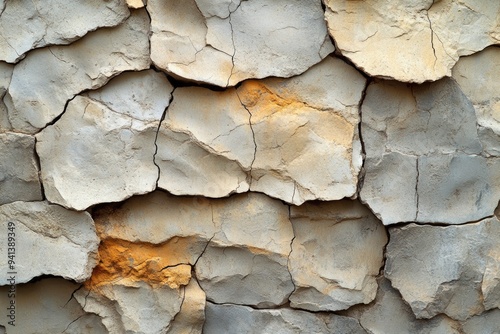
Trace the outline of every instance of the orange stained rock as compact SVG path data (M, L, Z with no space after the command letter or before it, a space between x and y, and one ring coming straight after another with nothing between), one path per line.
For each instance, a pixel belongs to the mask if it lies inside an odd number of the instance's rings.
M163 244L157 245L141 242L137 243L116 239L107 239L103 241L99 247L100 262L94 269L92 276L85 284L86 288L97 290L104 285L118 283L126 285L141 281L145 282L154 287L166 285L173 289L183 285L187 285L191 277L191 267L188 262L178 261L181 260L187 260L183 256L183 251L193 242L187 238L173 238L176 239Z

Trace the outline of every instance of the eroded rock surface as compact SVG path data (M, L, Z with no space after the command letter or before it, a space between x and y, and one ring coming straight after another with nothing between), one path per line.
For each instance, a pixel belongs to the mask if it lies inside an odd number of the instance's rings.
M86 212L74 212L46 202L16 202L0 206L0 225L5 232L0 237L0 248L2 255L0 261L1 285L6 285L9 271L17 271L16 282L21 283L27 282L35 277L43 275L54 275L81 282L89 278L98 259L97 252L99 242L92 217ZM14 270L8 263L8 247L15 248ZM8 235L7 231L15 233L15 246L9 245Z
M443 313L454 319L465 320L471 316L480 314L484 311L498 307L500 290L498 285L500 244L496 237L500 231L500 222L495 218L488 218L480 222L459 226L450 226L446 227L410 224L402 227L390 228L390 241L387 247L387 260L385 270L385 276L391 280L393 286L401 292L402 296L411 307L417 318L431 318L438 314Z
M38 172L39 172L38 164L35 153L35 138L32 136L8 132L0 134L0 205L16 201L39 201L43 199Z
M292 226L288 218L288 208L278 201L261 194L250 193L233 196L226 200L215 200L213 206L214 221L220 228L211 240L207 248L195 265L196 275L202 288L207 295L207 299L216 303L225 303L244 304L259 307L266 307L280 305L286 302L294 288L290 274L287 267L288 257L291 250L290 246L293 236Z
M64 114L55 124L44 129L37 137L37 151L40 157L43 183L47 200L81 211L96 203L120 201L133 195L154 191L158 177L158 168L154 162L156 136L161 118L168 104L172 87L165 76L152 70L127 73L120 75L103 88L74 98L68 105Z
M96 0L88 1L84 0L71 2L56 0L42 1L36 0L29 3L25 1L8 2L0 15L0 60L10 62L16 62L23 57L26 52L32 49L54 44L69 44L89 32L102 27L109 27L118 25L129 16L129 12L124 2L119 0L105 1Z
M459 60L453 69L453 77L458 83L463 91L471 101L474 106L477 118L479 137L484 147L486 153L493 156L500 156L500 147L498 143L500 134L500 97L498 93L500 90L500 84L498 77L500 70L500 47L490 47L478 53L468 57L464 57Z
M263 0L241 1L219 0L221 1L192 0L180 2L172 1L149 0L147 7L152 19L151 58L157 66L176 76L199 82L204 82L224 87L233 86L244 79L253 78L262 78L270 76L288 77L302 73L325 57L334 50L327 33L320 1L316 0L300 1L301 0L286 1L282 0L269 2ZM255 22L266 22L266 24L255 24Z
M357 306L352 308L347 311L347 315L352 317L358 319L363 328L373 334L391 334L410 333L433 334L459 334L459 324L442 315L438 315L432 319L426 320L416 319L411 309L403 300L397 290L394 289L386 278L382 277L377 280L379 286L376 298L374 304Z
M479 332L495 334L499 333L500 323L500 310L495 309L477 316L473 316L463 323L462 329L465 334L474 334Z
M77 284L61 278L44 278L43 280L32 283L23 284L16 286L15 295L14 299L16 303L14 326L7 324L11 319L4 316L1 318L0 323L8 328L7 334L34 333L32 334L55 333L82 334L106 334L107 332L99 318L93 314L85 313L79 304L72 296L73 292L77 290L80 286ZM0 293L7 297L0 299L0 306L3 310L7 310L11 299L7 298L10 287L0 287Z
M206 310L206 321L202 332L208 334L231 333L248 333L255 334L259 333L266 334L281 333L285 334L314 333L339 333L362 334L366 333L356 319L332 314L328 315L310 313L286 308L269 310L256 310L250 307L235 305L219 305L208 302Z
M338 202L322 203L307 203L299 207L291 207L291 218L295 237L292 243L292 251L290 255L289 268L296 288L290 297L292 307L315 311L334 311L346 309L353 305L362 303L367 304L375 298L377 287L375 279L383 263L383 252L387 239L386 232L383 226L368 209L356 201L343 200Z
M473 106L454 81L450 79L443 79L434 83L408 86L404 84L386 81L374 82L368 88L362 108L362 133L366 150L365 174L360 196L381 219L387 225L399 222L415 221L424 223L435 222L458 224L481 219L492 214L497 204L500 193L498 159L487 159L482 156L482 146L477 133L475 112Z
M149 67L149 20L145 10L135 11L123 24L113 28L100 29L67 46L53 46L33 51L21 62L15 67L7 94L4 100L8 109L8 118L13 128L17 131L29 133L36 133L63 113L66 103L77 94L86 89L96 89L103 85L112 77L124 71L131 70L141 70Z
M7 108L4 104L3 99L7 91L10 84L11 79L13 70L14 70L14 66L0 61L0 133L11 129L10 120L9 122Z
M380 3L374 0L367 1L327 0L325 18L326 16L330 33L341 53L370 75L407 82L421 83L425 81L434 81L446 76L450 76L452 67L461 56L469 55L490 45L499 43L500 37L498 15L500 8L499 2L485 2L480 0L406 1Z

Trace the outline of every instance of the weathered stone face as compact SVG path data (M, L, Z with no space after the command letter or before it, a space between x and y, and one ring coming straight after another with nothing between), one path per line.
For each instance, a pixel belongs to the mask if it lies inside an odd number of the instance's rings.
M270 3L262 0L244 1L222 1L210 2L202 0L191 0L180 3L173 0L166 1L150 0L147 7L152 19L151 58L158 67L175 76L198 82L203 82L223 87L232 86L248 78L262 78L272 76L289 77L302 73L325 57L334 50L327 33L320 1L316 0L300 1L274 1ZM255 22L267 22L264 24L255 24Z

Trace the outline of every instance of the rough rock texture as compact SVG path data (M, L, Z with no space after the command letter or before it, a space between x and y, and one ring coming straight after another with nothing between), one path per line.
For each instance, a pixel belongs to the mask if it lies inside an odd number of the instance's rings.
M334 200L356 195L357 179L362 163L360 142L358 133L359 105L366 80L354 69L339 59L329 57L305 73L290 79L267 79L260 81L246 81L237 90L230 88L221 93L202 88L179 88L174 91L172 103L160 128L158 139L158 151L156 162L160 169L159 187L179 195L201 195L211 197L221 197L235 192L258 191L294 204L299 204L311 199ZM319 161L313 168L305 165L304 161ZM323 80L316 79L321 74Z
M74 212L46 202L16 202L0 206L0 223L4 232L0 237L0 249L1 253L0 264L0 285L8 285L9 272L16 272L16 283L22 283L27 282L35 277L43 275L56 275L79 282L83 281L89 278L93 269L97 262L97 249L99 242L91 216L85 212ZM8 232L15 233L15 245L9 245ZM15 259L8 257L8 247L15 248ZM14 260L14 264L8 263L9 259ZM13 229L7 229L13 225Z
M327 0L325 17L328 23L329 31L341 53L370 75L407 82L421 83L425 81L434 81L451 74L451 69L460 57L479 51L488 46L500 43L500 30L498 16L500 9L500 3L493 1L469 0L415 1L416 0L380 3L374 0L365 1Z
M499 333L500 323L500 310L495 309L476 316L472 317L463 323L462 329L465 334L474 334L479 332L491 334L495 334Z
M473 223L462 226L447 226L447 227L411 224L401 227L390 228L390 241L387 247L387 262L385 268L385 276L391 280L393 286L401 292L402 296L411 307L417 318L431 318L438 314L443 313L454 319L463 320L487 310L500 307L499 267L500 244L497 239L500 228L500 222L495 218L489 218L477 223Z
M11 79L13 70L14 70L14 66L0 61L0 132L3 132L7 129L11 129L10 123L8 117L7 108L4 104L3 99L7 91L10 84Z
M6 322L10 320L8 317L4 323L4 317L1 318L0 323L9 328L8 334L24 333L37 334L55 333L82 334L103 334L107 333L99 318L93 314L86 314L72 295L80 286L72 282L59 278L45 278L40 281L19 285L16 288L16 312L15 327L11 327ZM0 301L0 307L4 310L9 307L9 299L3 297ZM9 291L10 287L1 287L0 292L3 296L7 296Z
M391 287L390 282L383 277L378 279L378 283L379 289L374 304L357 306L352 308L347 311L347 315L359 320L361 326L370 333L375 334L395 334L408 333L431 334L459 334L459 324L455 322L443 315L439 315L429 320L416 319L411 309L403 300L397 290Z
M288 217L288 208L283 204L264 195L249 193L214 202L213 209L213 220L220 228L210 241L208 246L196 264L196 275L202 288L207 295L207 299L216 303L230 303L250 305L258 307L267 307L284 304L294 288L287 265L293 233L292 227Z
M92 0L80 0L71 2L54 0L44 1L37 0L30 3L26 1L13 1L7 3L0 16L0 61L15 62L24 57L26 51L52 44L69 44L89 32L101 27L109 27L118 25L129 16L129 11L123 1L117 0L108 1ZM72 24L67 24L69 20Z
M383 250L387 240L386 232L382 225L368 209L356 201L345 200L331 203L307 203L299 207L291 207L291 219L294 231L294 236L289 264L290 272L293 278L295 289L290 298L292 307L314 311L341 310L360 303L366 304L372 301L375 297L377 286L375 279L383 263Z
M154 163L156 132L165 109L168 105L172 86L162 74L150 71L125 73L114 79L103 88L74 98L68 105L64 114L55 124L44 129L37 137L37 150L41 161L42 179L48 201L81 211L96 203L120 201L133 195L149 192L155 189L158 176L158 168Z
M366 333L356 320L352 318L342 316L317 314L283 308L271 310L256 310L249 307L234 305L219 305L208 302L206 310L206 321L202 332L207 334L230 333L244 333L255 334L259 333L266 334L278 333L282 334L301 333L337 333L364 334Z
M270 76L288 77L299 74L320 61L334 50L327 33L320 1L316 0L301 1L297 0L289 1L281 0L269 2L263 0L241 1L220 0L215 2L203 0L190 0L180 3L174 0L149 0L147 6L152 19L151 58L157 66L176 76L199 82L204 82L224 87L233 86L246 78L262 78ZM265 22L265 24L254 24L257 22Z
M494 156L500 156L500 147L498 143L500 134L500 96L498 93L500 90L500 83L497 76L500 72L500 47L490 47L481 52L468 57L464 57L460 59L453 69L453 77L470 100L474 106L477 118L479 137L487 154Z
M43 200L38 172L39 172L38 164L35 153L35 138L28 135L6 132L8 133L0 133L0 205L16 201L38 201Z
M368 87L362 110L363 114L361 129L366 151L365 174L360 196L386 225L408 221L458 224L481 219L492 214L500 196L498 160L481 157L482 147L477 132L474 108L455 82L450 79L443 79L434 83L407 86L401 83L385 81L375 82ZM466 186L467 192L460 191Z
M101 29L86 36L68 46L53 46L33 51L21 62L15 67L7 94L4 100L8 108L8 117L13 129L17 131L31 133L37 132L63 113L66 103L77 94L87 89L96 89L103 85L112 77L126 70L139 70L146 69L150 64L148 39L149 25L147 13L142 10L134 13L122 24L114 28Z

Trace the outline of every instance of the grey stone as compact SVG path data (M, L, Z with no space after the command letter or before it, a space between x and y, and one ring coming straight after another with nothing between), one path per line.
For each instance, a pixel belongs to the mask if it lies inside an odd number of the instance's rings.
M7 285L8 272L17 271L16 283L25 283L36 277L43 275L55 275L81 282L89 278L98 260L97 250L99 242L91 216L86 212L76 212L67 210L57 205L50 204L46 202L16 202L0 206L0 224L4 232L0 236L0 275L0 285ZM15 260L8 257L9 248L15 248ZM14 242L9 236L15 238L15 245L8 244ZM14 260L15 264L9 264L9 259ZM16 235L8 235L8 231Z
M387 258L385 270L385 276L391 280L393 286L400 291L404 300L409 304L417 318L431 318L438 314L443 313L454 319L463 321L472 316L480 314L486 309L490 309L499 307L498 297L500 292L498 285L499 266L498 262L500 247L496 237L500 231L500 222L495 218L489 218L479 222L465 225L444 227L436 226L411 224L401 227L390 228L390 241L387 247Z
M291 219L294 230L294 238L292 244L292 251L289 258L289 268L296 288L289 299L292 307L315 311L334 311L346 309L360 303L367 304L375 298L377 287L376 278L383 263L383 251L388 238L383 226L368 209L356 201L343 200L329 203L306 203L299 207L291 206Z
M39 169L35 151L35 138L32 136L8 132L0 134L0 205L16 201L39 201L43 200L42 191L38 173Z
M268 310L256 310L249 307L237 305L219 305L208 302L206 310L206 321L202 332L208 334L230 333L267 334L292 334L307 333L316 334L331 333L362 334L366 333L356 320L352 318L333 314L318 314L284 308Z

